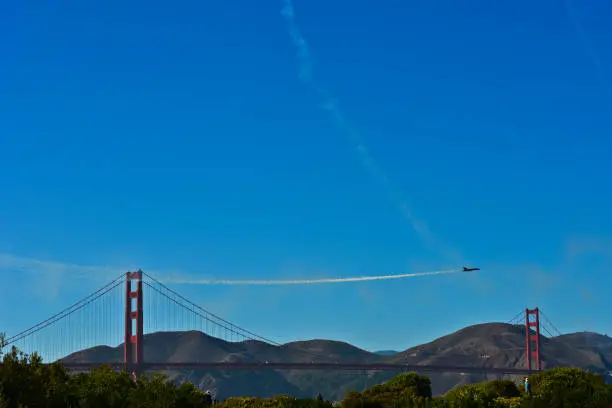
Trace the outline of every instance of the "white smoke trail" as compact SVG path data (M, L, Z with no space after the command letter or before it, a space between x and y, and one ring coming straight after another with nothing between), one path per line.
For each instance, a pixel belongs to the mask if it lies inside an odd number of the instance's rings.
M572 3L572 0L564 0L563 4L567 15L573 27L581 40L586 53L593 63L601 82L609 89L610 85L611 85L609 75L599 54L595 48L580 20L577 15Z
M447 270L428 272L404 274L371 276L355 277L337 278L307 279L297 280L211 280L189 279L169 279L159 280L163 283L168 284L203 285L306 285L319 284L338 283L359 282L383 280L402 279L414 277L446 274L450 274L460 272L459 268L451 270Z
M48 300L54 300L61 296L62 292L76 284L80 285L83 280L102 282L116 278L122 271L135 270L131 268L116 268L105 266L90 266L24 257L8 253L0 253L0 277L5 278L15 276L19 276L21 280L27 283L32 296L40 297L44 296Z
M362 136L346 119L338 105L337 100L324 88L318 84L314 78L313 71L314 61L306 41L302 35L298 25L295 21L295 14L292 0L283 0L283 7L281 12L286 22L288 32L297 51L299 67L299 78L314 90L322 100L321 106L329 115L331 119L343 133L357 154L362 164L377 181L385 188L390 200L398 209L402 216L408 220L412 228L429 247L436 250L450 260L456 263L461 263L461 256L455 251L445 246L435 238L425 222L416 218L413 214L406 198L391 182L384 171L379 167L369 151Z

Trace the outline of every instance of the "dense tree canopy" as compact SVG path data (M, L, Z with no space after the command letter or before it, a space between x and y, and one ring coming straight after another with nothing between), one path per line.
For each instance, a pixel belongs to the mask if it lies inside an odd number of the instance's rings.
M3 363L0 367L0 408L43 407L53 408L57 407L108 408L146 407L155 408L208 407L214 404L210 395L199 390L192 383L184 383L177 386L162 376L142 377L137 380L127 372L116 372L105 366L88 373L70 374L59 364L44 365L38 354L27 355L14 348L1 357ZM526 395L521 387L509 380L486 382L466 385L448 392L445 396L432 398L430 378L413 373L401 374L387 382L362 391L348 392L341 404L341 408L409 408L413 407L516 408L612 408L612 386L606 384L602 377L579 369L556 368L530 376L532 387L530 395ZM319 395L311 399L300 399L283 395L268 399L252 398L231 398L219 404L222 408L330 408L334 405Z
M203 407L211 403L210 396L197 389L190 382L175 386L160 375L156 375L151 378L142 377L135 381L132 375L126 372L116 372L107 367L102 367L89 373L69 374L65 368L58 364L44 365L41 358L36 354L29 356L13 348L2 357L3 364L0 368L0 408L37 407L58 408L63 407L102 408L146 407L156 408Z

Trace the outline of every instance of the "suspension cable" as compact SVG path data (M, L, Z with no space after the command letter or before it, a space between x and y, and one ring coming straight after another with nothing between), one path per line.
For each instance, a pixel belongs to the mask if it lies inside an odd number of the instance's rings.
M7 340L4 345L8 345L16 342L28 336L38 332L47 327L66 317L71 315L81 309L90 304L101 297L105 295L120 285L122 282L118 281L112 286L108 288L104 291L91 298L86 302L81 304L77 307L65 314L60 316L53 320L47 319L45 324L40 324L32 328L29 332L19 335L14 336Z
M542 310L539 311L540 315L544 318L545 322L549 325L555 334L555 336L560 336L561 334L561 333L550 320L546 317L542 311Z
M195 310L191 307L180 302L156 288L152 285L147 282L143 282L144 285L181 307L210 322L220 327L237 335L243 336L250 340L256 340L255 338L251 338L243 333L244 330L238 326L230 325L234 327L229 327L225 324L219 323L211 319L202 313Z
M17 334L5 339L3 346L6 346L13 343L41 330L46 327L84 307L116 287L120 284L122 279L124 278L124 273L111 282L65 309L59 312L47 319Z
M237 328L246 333L254 338L270 344L279 346L281 344L279 343L261 336L241 328L230 322L204 309L198 305L192 302L148 274L143 271L143 275L144 275L163 288L179 298L184 301L191 306L213 317L226 324Z

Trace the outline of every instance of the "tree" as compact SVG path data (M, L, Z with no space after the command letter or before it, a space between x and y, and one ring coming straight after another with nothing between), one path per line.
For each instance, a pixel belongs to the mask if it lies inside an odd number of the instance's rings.
M175 406L178 407L190 408L203 407L210 407L212 404L212 397L209 392L207 395L195 387L193 383L189 382L185 382L175 388Z
M530 376L530 381L532 385L532 398L527 398L524 407L533 407L562 408L567 407L602 408L612 406L612 387L606 384L604 378L596 374L576 368L563 368L559 367Z
M0 384L2 384L3 396L9 406L13 406L19 403L29 406L41 406L45 401L46 370L42 363L40 356L35 353L30 356L20 351L13 346L10 351L4 354L2 358L3 365L0 369Z
M114 371L108 366L104 366L89 373L79 375L72 379L72 398L81 408L101 408L105 407L114 408L123 408L129 406L129 397L132 390L135 386L129 374L125 371L118 373Z
M45 365L38 354L27 355L14 347L2 356L3 363L0 367L0 408L38 407L55 408L189 408L214 406L211 395L203 393L191 383L174 384L163 375L143 376L135 380L128 371L117 372L108 367L102 367L87 373L71 374L60 364ZM556 368L530 376L532 395L525 395L513 381L492 381L466 385L453 390L442 397L432 398L430 378L413 373L401 374L384 383L359 392L348 392L340 405L344 408L567 408L612 408L612 386L606 384L602 377L587 371L571 368ZM271 398L231 398L223 403L223 408L332 408L332 404L324 400L320 392L315 398L303 399L282 395ZM0 336L0 343L5 344L4 336Z
M404 373L394 377L386 383L380 384L360 392L348 392L342 402L342 408L369 408L394 407L398 404L406 406L412 406L419 401L430 400L432 395L430 378L414 373Z
M464 386L456 388L448 392L444 397L444 399L454 404L469 406L474 406L483 405L488 406L496 404L504 404L508 401L513 401L512 398L518 398L521 394L516 384L509 380L494 380L492 381L484 382L473 384L468 384Z

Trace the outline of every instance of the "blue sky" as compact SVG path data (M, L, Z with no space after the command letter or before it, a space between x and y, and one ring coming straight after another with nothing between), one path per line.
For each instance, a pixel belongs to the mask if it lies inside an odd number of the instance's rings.
M281 341L310 338L339 338L368 349L406 348L477 322L508 320L526 307L540 306L562 332L585 330L612 333L607 311L612 265L612 125L610 119L612 104L612 5L604 0L570 5L562 1L438 2L392 0L377 7L366 1L294 1L294 18L281 12L283 1L132 2L13 2L4 6L0 24L0 265L5 290L0 298L2 330L13 333L47 317L125 269L139 267L161 278L171 273L218 279L289 279L422 272L473 263L482 272L344 285L275 287L174 287L197 303L254 332Z

